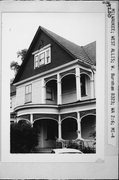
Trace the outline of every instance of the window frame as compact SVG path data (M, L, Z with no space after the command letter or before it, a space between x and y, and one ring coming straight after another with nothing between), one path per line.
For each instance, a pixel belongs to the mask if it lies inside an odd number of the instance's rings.
M25 104L28 103L32 102L32 84L29 84L25 86ZM27 89L28 87L28 91L27 93ZM29 89L30 87L30 91L29 93ZM28 98L27 99L27 97L28 97Z
M31 54L35 55L34 56L34 69L36 69L40 67L48 64L51 63L51 45L48 45L43 48ZM44 56L42 59L41 56L43 53L44 55ZM42 62L41 64L43 58L44 60L43 64Z
M46 96L46 100L50 101L54 101L54 93L52 88L51 87L47 87L46 90L46 95L49 95L51 96L51 98L47 98L47 96Z

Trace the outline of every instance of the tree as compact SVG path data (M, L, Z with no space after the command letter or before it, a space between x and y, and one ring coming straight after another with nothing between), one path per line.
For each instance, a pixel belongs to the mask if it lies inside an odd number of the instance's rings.
M15 74L16 75L20 67L20 64L16 61L12 61L10 65L11 70L14 70ZM17 58L21 57L20 58L22 63L24 61L27 51L27 49L23 49L23 50L17 52Z

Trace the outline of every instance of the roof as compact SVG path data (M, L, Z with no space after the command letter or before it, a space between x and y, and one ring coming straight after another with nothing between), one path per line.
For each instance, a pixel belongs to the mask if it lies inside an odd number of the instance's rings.
M85 63L91 64L91 65L95 64L95 60L93 55L93 60L91 56L91 55L88 56L88 53L91 54L91 50L93 52L94 49L95 51L96 42L91 42L93 43L88 44L88 46L80 46L60 36L51 31L46 29L47 28L41 27L39 28L52 38L61 46L70 53L76 58L84 62Z
M93 42L89 44L86 44L88 45L81 47L83 48L85 52L88 56L93 62L94 65L96 65L96 41Z
M96 42L93 42L85 46L80 46L62 37L47 29L43 27L39 26L39 27L30 46L28 50L25 58L15 78L13 82L14 83L18 81L19 80L19 76L21 76L23 69L22 67L25 65L28 60L32 50L32 48L34 44L38 38L39 35L41 31L48 35L51 39L52 39L61 47L69 54L73 57L74 60L79 59L80 62L81 60L81 63L86 64L92 65L91 66L96 64L95 53L96 48L95 45L96 47Z

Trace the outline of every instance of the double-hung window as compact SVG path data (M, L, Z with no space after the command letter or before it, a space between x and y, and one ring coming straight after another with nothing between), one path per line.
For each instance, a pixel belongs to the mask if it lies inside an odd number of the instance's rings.
M49 49L47 50L46 51L46 64L50 63L50 49Z
M32 101L32 85L30 84L26 86L25 87L25 103L28 103Z
M32 53L34 56L34 69L38 68L42 66L50 63L51 61L51 45L50 44L44 47L39 50L36 51Z
M45 64L45 52L44 52L40 54L39 55L39 66L40 66L44 64Z

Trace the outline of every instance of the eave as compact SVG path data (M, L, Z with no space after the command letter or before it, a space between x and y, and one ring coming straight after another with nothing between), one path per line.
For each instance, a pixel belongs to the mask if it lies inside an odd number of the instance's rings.
M44 72L39 74L26 79L13 84L16 86L20 85L29 81L33 81L35 79L48 75L53 73L57 73L59 71L68 67L72 67L73 65L77 65L82 66L83 69L83 67L88 68L88 70L92 71L92 69L95 70L97 69L95 67L90 65L91 64L87 64L82 61L78 59L77 59L75 60L74 60L70 62L65 64L58 67L56 67L50 70L48 70Z

